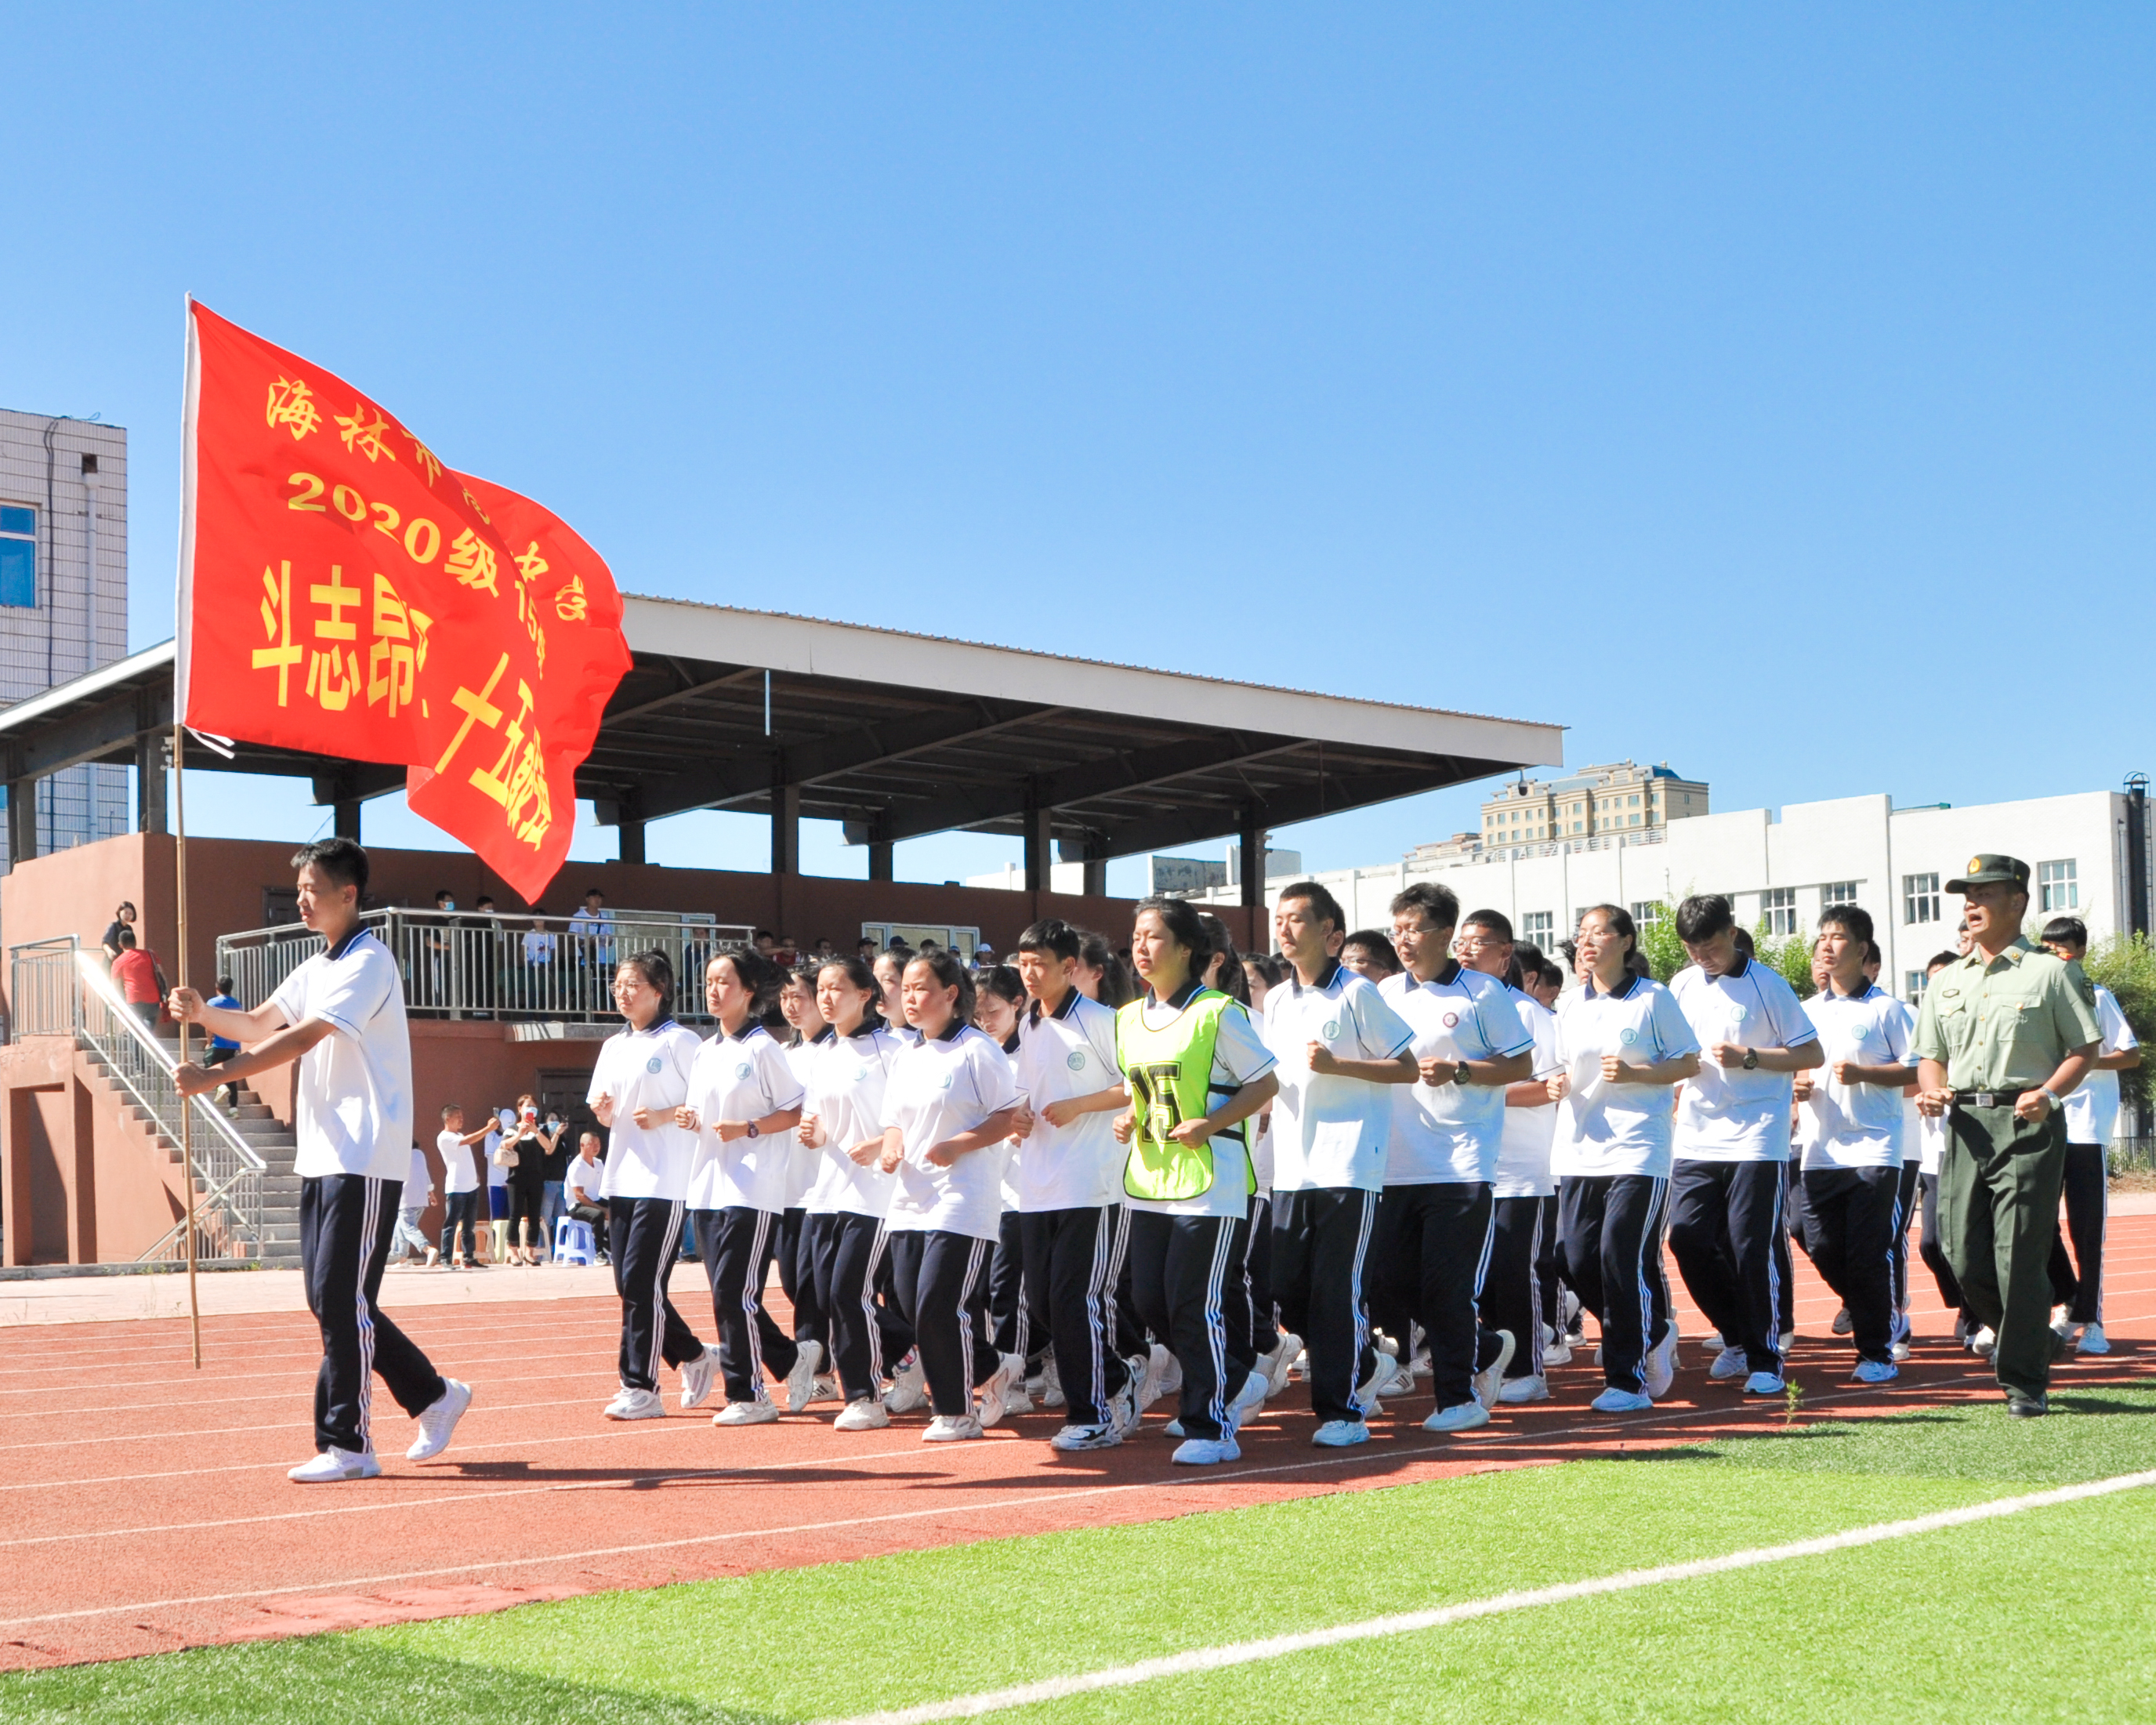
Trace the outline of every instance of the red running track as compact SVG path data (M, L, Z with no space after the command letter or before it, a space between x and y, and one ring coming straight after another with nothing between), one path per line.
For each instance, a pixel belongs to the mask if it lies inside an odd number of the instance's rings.
M401 1460L411 1427L384 1396L376 1441L388 1459L380 1481L305 1488L285 1481L284 1470L305 1455L316 1343L305 1314L205 1319L203 1369L190 1371L183 1322L82 1323L0 1332L0 1669L112 1658L225 1641L479 1611L516 1603L1088 1525L1121 1522L1781 1428L1784 1407L1750 1404L1706 1377L1707 1354L1687 1340L1674 1392L1650 1414L1608 1419L1586 1409L1600 1384L1589 1349L1553 1373L1550 1403L1499 1409L1490 1427L1454 1439L1422 1433L1428 1394L1389 1404L1368 1445L1347 1453L1313 1450L1306 1397L1295 1386L1245 1430L1241 1463L1203 1472L1170 1467L1163 1402L1120 1450L1063 1457L1046 1447L1059 1413L1009 1420L978 1444L922 1446L917 1414L876 1433L834 1432L834 1404L765 1426L713 1430L706 1411L621 1425L598 1417L613 1386L618 1307L610 1299L405 1309L398 1322L478 1395L450 1451L426 1467ZM1917 1351L1896 1385L1873 1391L1846 1382L1854 1353L1828 1330L1836 1303L1799 1257L1797 1343L1789 1374L1805 1390L1800 1417L1881 1412L1922 1403L1997 1398L1988 1369L1955 1348L1928 1275L1915 1268ZM2106 1269L2112 1355L2060 1368L2060 1387L2146 1380L2156 1366L2156 1215L2113 1218ZM1688 1336L1706 1326L1681 1306Z

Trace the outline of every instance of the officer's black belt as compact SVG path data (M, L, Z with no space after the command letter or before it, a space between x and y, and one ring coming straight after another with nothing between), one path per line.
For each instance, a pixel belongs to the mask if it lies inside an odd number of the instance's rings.
M1953 1093L1955 1106L1983 1108L2012 1106L2025 1091L2039 1087L2032 1085L2012 1086L1994 1091L1958 1091Z

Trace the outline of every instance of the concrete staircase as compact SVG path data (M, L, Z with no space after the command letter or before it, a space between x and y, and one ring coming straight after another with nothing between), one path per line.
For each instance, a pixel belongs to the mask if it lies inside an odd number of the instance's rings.
M237 1111L218 1103L263 1164L261 1224L258 1253L250 1253L265 1268L296 1268L300 1266L299 1177L293 1172L297 1143L290 1128L278 1122L258 1095L242 1084ZM171 1164L178 1165L182 1157L176 1134L147 1107L136 1101L95 1047L78 1045L78 1054L91 1081L111 1093L121 1113L147 1138L153 1139ZM198 1176L195 1183L198 1198L205 1194L205 1183Z

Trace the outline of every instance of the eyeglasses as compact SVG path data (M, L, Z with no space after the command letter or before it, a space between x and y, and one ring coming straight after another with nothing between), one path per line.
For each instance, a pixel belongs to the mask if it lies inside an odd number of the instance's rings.
M1455 944L1460 951L1478 951L1486 947L1499 947L1511 943L1493 936L1464 934L1456 937Z

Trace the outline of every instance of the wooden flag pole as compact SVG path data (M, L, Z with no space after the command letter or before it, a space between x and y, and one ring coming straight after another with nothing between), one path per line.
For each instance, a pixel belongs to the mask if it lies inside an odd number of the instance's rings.
M188 906L184 798L184 726L176 718L171 742L175 782L175 849L177 900L177 983L182 988L188 985ZM180 1096L180 1137L186 1205L187 1268L192 1362L198 1370L202 1365L201 1325L197 1277L197 1194L192 1145L192 1099ZM183 1066L189 1060L189 1024L183 1019L179 1023L179 1061Z

